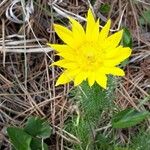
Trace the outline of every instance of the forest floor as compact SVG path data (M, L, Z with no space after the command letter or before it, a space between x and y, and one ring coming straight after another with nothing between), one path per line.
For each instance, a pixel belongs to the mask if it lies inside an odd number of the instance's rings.
M112 21L111 31L117 31L125 26L131 35L132 39L132 55L129 59L129 63L125 67L126 76L119 79L115 92L114 104L122 110L128 108L133 108L139 111L150 111L150 51L150 0L75 0L30 0L26 1L20 0L1 0L0 3L0 81L0 149L9 150L11 145L5 129L9 126L25 127L24 125L29 116L38 116L45 119L49 122L53 129L52 135L47 143L51 150L59 150L68 149L65 141L70 142L76 138L71 134L63 129L67 119L71 117L77 110L78 105L69 100L68 94L72 88L72 84L68 84L63 86L55 86L56 80L62 71L57 67L49 67L53 60L58 60L54 50L47 46L47 42L54 43L61 43L53 28L53 23L60 23L68 27L67 15L79 19L84 26L85 22L84 19L87 13L89 7L91 7L95 13L97 18L100 18L102 27L110 17ZM138 131L138 127L128 129L128 131L120 130L115 133L117 138L118 142L123 144L130 142L130 136ZM139 126L139 128L143 126L145 131L150 128L150 123L148 119ZM106 121L105 127L107 128L108 122Z

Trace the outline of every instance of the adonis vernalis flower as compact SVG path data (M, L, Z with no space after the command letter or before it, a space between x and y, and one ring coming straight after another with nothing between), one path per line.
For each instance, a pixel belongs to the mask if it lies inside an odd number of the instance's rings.
M106 88L107 84L107 75L111 74L112 75L121 76L125 75L124 71L118 67L119 64L131 55L131 49L128 47L119 46L122 37L123 29L109 36L109 33L111 22L112 21L108 20L104 27L99 31L99 20L95 20L91 10L88 10L87 19L86 30L84 30L80 23L73 18L69 18L71 25L71 30L63 26L54 23L54 28L58 36L62 39L65 44L48 44L59 53L57 55L62 56L62 59L52 64L64 68L64 71L57 80L56 85L63 84L67 83L73 80L75 86L80 84L82 81L87 79L90 86L92 86L96 81L101 87Z

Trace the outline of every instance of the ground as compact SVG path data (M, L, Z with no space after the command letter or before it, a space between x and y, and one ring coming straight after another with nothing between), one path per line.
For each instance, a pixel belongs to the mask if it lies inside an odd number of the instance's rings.
M5 129L9 126L23 127L28 117L32 115L35 116L39 116L46 119L53 128L53 134L47 143L52 150L64 149L66 148L66 144L65 140L70 141L74 140L74 138L70 133L66 134L64 127L66 120L72 116L77 110L77 105L69 100L68 92L73 88L72 83L62 86L55 87L55 83L62 70L56 67L49 67L53 60L54 61L60 59L55 54L54 50L47 46L47 42L54 43L61 43L53 28L53 22L69 26L67 18L68 15L77 18L84 26L85 22L85 16L89 7L93 9L97 18L100 18L102 27L110 17L112 21L111 32L115 32L122 28L126 27L131 35L132 39L132 55L124 68L126 72L126 76L122 78L119 78L115 92L114 105L122 109L130 107L139 111L144 110L150 110L150 56L150 4L149 0L95 0L52 0L48 1L44 0L27 1L21 0L19 1L3 0L0 3L0 87L0 149L10 149L10 143ZM129 136L136 132L134 129L129 129L128 133L123 131L117 131L116 136L120 143L125 143L131 141ZM145 122L143 122L143 126L148 129L150 125L149 119ZM106 124L102 126L107 128L109 123L106 119Z

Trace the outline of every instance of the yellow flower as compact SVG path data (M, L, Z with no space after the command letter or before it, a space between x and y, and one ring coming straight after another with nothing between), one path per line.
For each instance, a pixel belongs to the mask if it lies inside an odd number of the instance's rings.
M90 86L97 82L101 87L106 88L107 84L107 76L108 74L120 76L124 76L125 74L123 70L116 66L120 64L120 63L131 55L131 49L128 47L118 46L122 37L123 30L117 32L109 36L108 36L110 28L111 23L110 19L103 28L99 32L99 20L95 20L91 10L89 9L87 17L87 21L86 30L84 30L80 23L73 19L74 18L69 18L71 25L71 30L63 26L56 24L55 23L54 28L58 36L62 39L65 44L48 44L59 53L56 54L62 57L62 59L52 64L64 68L64 71L57 80L56 85L64 84L69 82L73 80L75 86L79 85L82 81L87 79Z

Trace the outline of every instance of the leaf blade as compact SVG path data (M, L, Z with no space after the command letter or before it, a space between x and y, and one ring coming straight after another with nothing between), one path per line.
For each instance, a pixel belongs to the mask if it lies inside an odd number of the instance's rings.
M8 129L7 127L7 132L9 137L10 137L12 143L16 150L31 150L30 145L30 144L32 137L25 132L24 133L23 129L14 127L9 127Z
M38 117L34 117L33 116L29 117L29 118L24 129L27 133L35 137L37 137L37 136L41 138L48 138L51 134L51 128L49 124L42 119Z
M150 114L148 111L139 112L133 109L126 109L122 111L115 115L112 120L112 127L115 128L126 128L131 127L137 124L138 124L149 116Z

